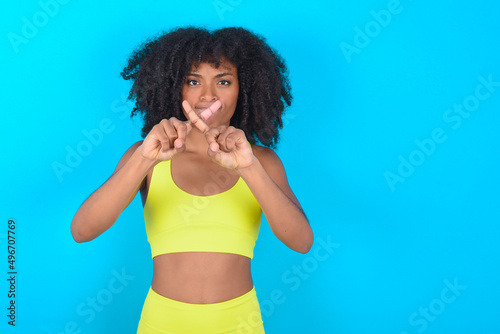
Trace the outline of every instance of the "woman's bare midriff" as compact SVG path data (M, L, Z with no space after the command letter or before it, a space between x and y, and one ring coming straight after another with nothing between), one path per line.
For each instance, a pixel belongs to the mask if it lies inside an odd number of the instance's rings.
M229 300L249 292L253 286L251 271L250 258L236 254L200 252L185 252L183 253L173 253L156 256L153 260L154 264L154 271L152 289L159 294L171 299L187 303L202 304L215 303Z

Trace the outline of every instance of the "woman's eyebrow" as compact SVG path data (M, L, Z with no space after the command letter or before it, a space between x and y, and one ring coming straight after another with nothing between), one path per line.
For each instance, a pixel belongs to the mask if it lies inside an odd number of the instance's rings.
M217 78L229 75L232 76L234 76L233 73L225 72L221 73L220 73L215 76L215 78Z
M232 73L226 72L222 72L224 73L220 73L214 76L215 78L219 78L225 76L234 76L234 74ZM187 73L187 76L202 77L202 75L197 73Z

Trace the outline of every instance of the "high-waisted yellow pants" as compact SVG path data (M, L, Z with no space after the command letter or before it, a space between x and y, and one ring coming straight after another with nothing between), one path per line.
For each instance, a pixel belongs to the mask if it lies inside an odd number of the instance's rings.
M160 295L150 288L144 304L138 328L137 334L196 334L200 333L207 334L265 334L259 305L256 293L255 288L240 296L230 300L222 302L209 304L195 304L182 302L170 299Z

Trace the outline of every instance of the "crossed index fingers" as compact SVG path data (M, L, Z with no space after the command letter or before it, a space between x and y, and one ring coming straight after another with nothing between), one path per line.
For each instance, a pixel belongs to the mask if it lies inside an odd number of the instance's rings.
M188 119L194 127L198 128L202 133L206 133L210 128L195 112L190 105L185 99L182 103L183 108L186 112Z

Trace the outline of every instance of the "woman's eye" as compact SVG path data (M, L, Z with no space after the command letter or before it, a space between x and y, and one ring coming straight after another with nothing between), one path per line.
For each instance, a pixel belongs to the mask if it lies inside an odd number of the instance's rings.
M198 81L194 80L187 80L186 84L192 86L199 84Z
M226 80L223 80L219 81L219 84L224 85L229 85L230 83L230 81Z

